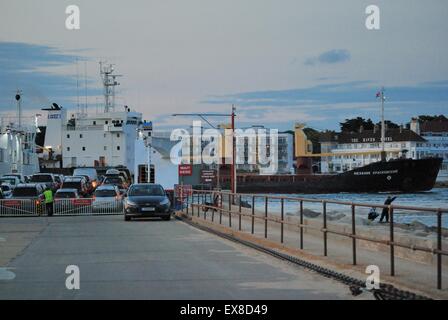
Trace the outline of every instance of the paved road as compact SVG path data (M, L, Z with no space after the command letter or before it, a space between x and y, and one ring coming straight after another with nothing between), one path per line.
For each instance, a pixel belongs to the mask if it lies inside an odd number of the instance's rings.
M258 252L196 229L178 221L140 221L124 222L121 216L84 217L20 218L3 218L0 222L0 254L17 250L16 256L0 271L0 299L154 299L343 299L352 298L347 287L335 282ZM77 265L80 269L80 290L67 290L65 286L67 265Z

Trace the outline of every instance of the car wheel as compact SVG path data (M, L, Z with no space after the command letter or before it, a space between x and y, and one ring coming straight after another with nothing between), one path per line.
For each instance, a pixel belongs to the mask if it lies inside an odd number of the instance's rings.
M169 221L171 219L171 215L168 215L168 216L161 218L165 221Z
M131 217L125 215L124 220L126 221L130 221L131 219Z

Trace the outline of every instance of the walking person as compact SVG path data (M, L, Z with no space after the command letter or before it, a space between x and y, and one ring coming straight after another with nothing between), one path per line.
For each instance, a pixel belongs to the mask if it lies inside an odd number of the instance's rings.
M385 222L388 223L389 221L389 210L386 206L385 208L383 208L381 216L379 222L382 223L384 218L385 218ZM384 203L384 205L389 205L398 197L394 196L394 197L388 196Z
M48 186L44 192L44 194L46 210L48 216L52 216L53 214L53 193L52 191Z

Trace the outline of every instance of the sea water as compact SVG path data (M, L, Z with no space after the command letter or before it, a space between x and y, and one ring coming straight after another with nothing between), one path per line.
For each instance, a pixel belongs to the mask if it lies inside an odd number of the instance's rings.
M388 193L364 193L359 194L355 193L321 194L309 195L311 194L272 194L269 196L283 196L293 198L299 198L323 200L330 200L361 203L372 204L383 204L385 200L388 196L397 196L392 205L396 205L429 208L442 208L448 210L448 188L435 188L428 192L410 193L400 193L396 194ZM412 211L396 210L394 216L394 221L401 223L410 223L414 221L418 221L429 226L435 226L437 222L435 213L429 213L418 211ZM284 214L297 215L299 211L299 202L295 201L284 201ZM339 212L347 215L351 214L350 206L327 204L327 212ZM281 211L281 204L279 199L270 199L268 205L268 212L271 214L279 214ZM322 212L322 203L314 203L304 202L304 208L310 210L318 212ZM255 201L255 206L257 211L264 211L264 198L257 197ZM357 216L363 216L367 217L370 208L357 207L356 212ZM448 229L448 211L442 215L442 225ZM249 203L252 201L250 197L246 197L243 199ZM378 207L377 212L381 214L382 209Z

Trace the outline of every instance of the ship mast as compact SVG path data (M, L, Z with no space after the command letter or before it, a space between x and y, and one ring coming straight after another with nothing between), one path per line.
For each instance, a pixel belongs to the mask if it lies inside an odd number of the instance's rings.
M103 80L104 92L105 103L104 110L105 113L111 111L109 110L114 110L115 106L115 86L121 85L116 80L116 78L122 76L113 74L114 68L112 64L104 65L103 66L103 62L100 62L100 74Z
M386 131L385 126L384 107L384 103L385 99L384 94L384 87L382 87L380 92L381 104L381 161L386 161L385 142L385 135Z

